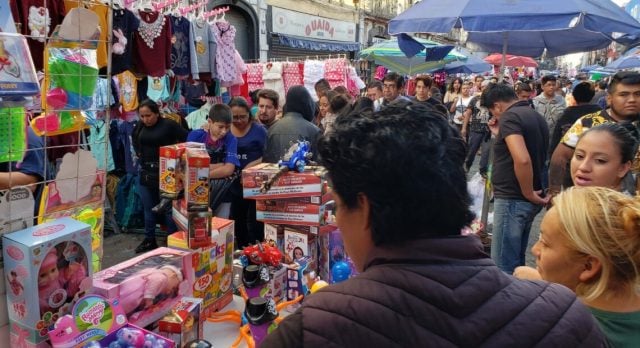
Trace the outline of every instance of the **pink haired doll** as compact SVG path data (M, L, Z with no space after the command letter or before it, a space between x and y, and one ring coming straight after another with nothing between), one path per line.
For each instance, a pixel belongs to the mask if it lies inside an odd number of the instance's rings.
M57 263L58 259L56 248L52 248L43 259L39 272L38 279L38 288L40 313L44 313L52 309L60 307L64 303L67 298L67 294L63 287Z
M165 265L158 268L145 268L127 278L121 282L119 293L121 305L128 316L137 311L144 310L152 306L155 301L177 296L179 286L183 279L182 272L177 267L170 265Z

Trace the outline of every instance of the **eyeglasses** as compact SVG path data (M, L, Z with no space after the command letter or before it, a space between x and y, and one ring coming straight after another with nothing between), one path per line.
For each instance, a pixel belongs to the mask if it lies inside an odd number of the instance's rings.
M249 118L249 115L247 114L243 115L235 115L232 117L234 121L238 121L243 120Z

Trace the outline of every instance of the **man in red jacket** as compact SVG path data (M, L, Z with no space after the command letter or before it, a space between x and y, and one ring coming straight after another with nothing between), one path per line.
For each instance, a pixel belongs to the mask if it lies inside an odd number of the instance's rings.
M465 151L464 142L436 109L399 100L377 113L365 113L337 119L332 132L321 139L318 146L320 162L327 168L336 203L336 218L346 250L361 273L346 281L326 287L305 299L302 306L265 339L261 347L533 347L604 347L604 338L592 316L568 288L540 281L520 281L502 272L485 253L477 236L464 236L459 232L473 220L463 166Z

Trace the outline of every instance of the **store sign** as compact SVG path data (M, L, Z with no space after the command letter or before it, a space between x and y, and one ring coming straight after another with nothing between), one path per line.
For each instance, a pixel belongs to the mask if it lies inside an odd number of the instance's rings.
M354 42L356 41L356 24L354 23L331 19L278 8L272 6L272 14L273 32L283 34L290 35L312 39L317 39Z

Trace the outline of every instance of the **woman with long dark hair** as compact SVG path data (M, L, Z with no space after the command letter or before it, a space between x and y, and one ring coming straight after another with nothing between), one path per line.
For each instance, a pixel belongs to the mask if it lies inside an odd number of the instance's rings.
M160 202L159 187L159 147L185 142L188 132L187 130L175 122L162 117L158 106L154 101L147 99L139 104L138 111L140 120L136 125L132 134L132 143L138 158L139 172L137 186L144 210L144 218L145 238L141 244L135 249L136 253L140 253L152 250L158 247L155 236L155 231L158 220L156 215L151 209ZM176 232L177 228L172 218L171 209L162 216L168 233Z

